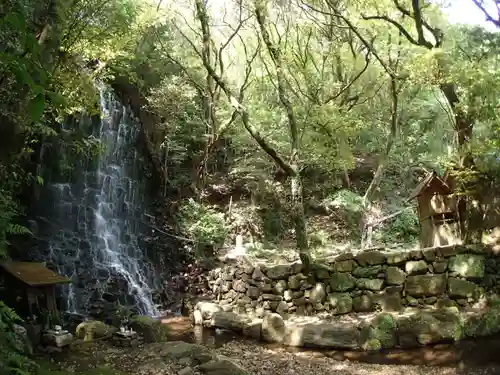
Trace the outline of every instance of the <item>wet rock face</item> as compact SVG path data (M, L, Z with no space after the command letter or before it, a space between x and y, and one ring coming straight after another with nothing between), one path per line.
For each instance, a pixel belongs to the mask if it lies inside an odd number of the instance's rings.
M73 279L71 287L60 288L62 310L88 314L99 319L111 318L108 311L113 303L129 306L143 314L155 314L155 304L159 302L153 292L159 285L159 272L166 263L160 255L153 262L145 257L147 244L144 239L152 236L152 230L143 224L144 213L149 210L152 201L148 199L149 181L144 171L148 168L141 155L137 141L141 125L134 117L130 109L118 101L111 90L102 90L101 95L102 122L100 116L75 118L73 123L67 125L80 129L84 134L96 134L106 149L96 157L90 155L84 160L74 160L75 168L71 175L58 175L57 167L50 171L50 176L44 176L45 183L33 212L37 227L37 243L32 255L33 260L47 261L49 267ZM64 155L58 155L56 147L48 157L60 161ZM162 254L162 251L154 251L150 254Z
M496 293L500 275L500 257L486 248L454 246L399 252L367 251L356 254L347 253L317 261L309 274L305 274L300 263L274 265L262 264L249 264L245 261L228 261L225 266L210 271L207 284L226 311L250 314L277 313L283 317L298 315L313 316L317 314L339 315L379 311L396 312L408 307L418 308L437 307L468 307L474 304L486 293Z

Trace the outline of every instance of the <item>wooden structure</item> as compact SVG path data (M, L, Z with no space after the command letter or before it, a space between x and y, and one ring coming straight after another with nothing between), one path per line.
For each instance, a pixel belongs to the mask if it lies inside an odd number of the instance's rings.
M0 264L0 281L1 285L0 294L0 298L13 308L24 318L28 318L34 316L41 317L44 312L48 313L53 317L60 318L56 300L55 286L58 284L71 283L71 280L52 271L46 267L43 263L25 262L17 262L9 261Z
M441 246L460 243L460 227L457 208L457 200L453 193L453 189L447 174L442 178L435 172L431 172L419 183L408 200L417 199L418 213L420 225L420 243L421 247L430 247Z

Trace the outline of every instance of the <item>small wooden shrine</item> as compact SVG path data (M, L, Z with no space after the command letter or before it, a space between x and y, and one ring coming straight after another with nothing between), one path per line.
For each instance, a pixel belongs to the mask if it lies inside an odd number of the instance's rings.
M56 301L56 295L55 286L59 284L71 283L71 280L52 271L46 267L43 263L27 262L19 262L9 261L0 264L0 297L6 304L15 309L22 318L30 318L34 316L39 318L45 313L49 314L53 317L59 319L59 313Z
M417 186L409 198L409 200L416 199L417 203L420 226L420 243L421 247L434 247L460 243L460 227L457 206L457 199L453 194L453 190L448 173L442 178L434 171L428 174Z

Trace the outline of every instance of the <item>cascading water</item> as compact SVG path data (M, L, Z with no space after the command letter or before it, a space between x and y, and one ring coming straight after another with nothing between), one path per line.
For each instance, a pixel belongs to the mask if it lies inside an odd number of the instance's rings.
M111 90L104 88L100 92L101 120L96 121L84 116L79 119L79 127L92 129L94 137L98 138L103 149L96 158L91 156L82 164L83 168L68 182L49 185L49 200L51 208L43 214L51 229L45 231L46 255L60 272L70 277L73 282L65 291L68 311L85 314L94 309L105 309L96 302L102 301L116 307L116 302L133 307L141 314L154 316L159 314L153 302L153 291L156 286L156 273L140 246L141 220L146 203L145 182L142 176L141 159L135 145L140 128L129 109L118 101Z

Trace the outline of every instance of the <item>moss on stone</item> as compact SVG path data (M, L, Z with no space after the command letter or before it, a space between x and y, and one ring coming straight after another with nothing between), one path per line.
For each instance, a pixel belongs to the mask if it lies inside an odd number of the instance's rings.
M390 348L395 346L396 342L396 332L397 326L395 321L392 315L387 313L380 314L372 321L370 329L370 338L375 339L379 341L382 348Z
M464 334L468 337L476 337L487 336L500 331L500 307L492 307L486 311L482 314L472 316L467 319L464 326Z
M168 337L168 327L160 322L162 321L146 316L137 315L132 317L130 323L130 327L142 335L146 341L152 342L156 342L167 341Z
M354 288L356 284L356 280L351 274L347 273L343 273L337 272L338 273L334 273L330 279L330 284L332 291L339 292L343 292L348 291Z

